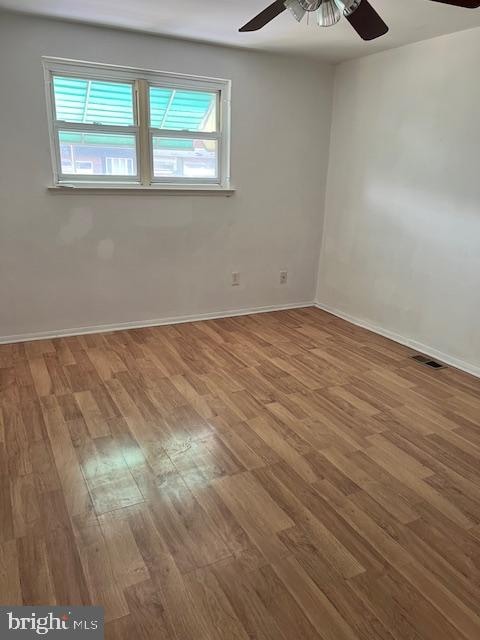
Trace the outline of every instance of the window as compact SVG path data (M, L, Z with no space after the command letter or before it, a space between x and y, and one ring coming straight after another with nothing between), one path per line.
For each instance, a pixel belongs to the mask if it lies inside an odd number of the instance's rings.
M89 161L76 161L75 164L75 171L71 173L89 175L87 174L92 174L94 173L93 168L93 163Z
M55 185L96 186L138 186L150 188L194 188L229 189L230 109L230 81L220 80L55 59L44 58Z
M116 158L106 157L106 170L109 175L135 175L134 160L130 157L122 157Z

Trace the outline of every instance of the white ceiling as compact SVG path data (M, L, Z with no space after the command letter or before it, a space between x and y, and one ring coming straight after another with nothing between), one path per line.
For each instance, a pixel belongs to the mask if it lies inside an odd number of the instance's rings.
M150 32L184 38L249 48L300 54L335 62L452 32L480 26L480 10L459 9L427 0L370 0L391 28L389 34L371 43L364 43L345 20L331 28L321 29L313 25L299 24L286 12L259 32L239 34L237 29L273 1L270 0L161 0L0 0L0 7L20 11L97 24Z

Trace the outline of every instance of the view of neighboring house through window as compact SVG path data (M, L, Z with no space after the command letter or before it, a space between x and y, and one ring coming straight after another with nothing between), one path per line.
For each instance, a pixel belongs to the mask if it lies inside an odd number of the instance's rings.
M135 175L134 164L134 159L129 157L106 157L106 170L107 174L112 175Z
M159 186L163 184L229 186L229 82L201 78L102 66L51 59L45 61L48 81L55 177L58 184L79 183L137 183L146 186Z

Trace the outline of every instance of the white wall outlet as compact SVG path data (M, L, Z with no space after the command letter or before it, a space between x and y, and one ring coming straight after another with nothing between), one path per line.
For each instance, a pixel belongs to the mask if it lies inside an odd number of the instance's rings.
M288 271L284 270L282 271L280 271L280 284L287 284L288 280Z
M239 286L240 284L240 272L232 272L231 279L231 285L234 286Z

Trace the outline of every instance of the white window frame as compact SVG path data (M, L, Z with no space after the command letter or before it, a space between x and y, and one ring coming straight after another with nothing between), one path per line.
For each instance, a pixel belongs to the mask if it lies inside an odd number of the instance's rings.
M59 58L43 57L43 63L46 89L47 109L53 172L54 187L102 188L135 187L145 189L175 190L182 191L220 190L231 191L230 170L231 102L231 80L220 79L96 63ZM53 77L61 75L89 80L112 81L132 83L134 90L134 126L125 126L68 123L56 120L53 81ZM135 135L137 155L137 176L125 176L63 175L61 169L60 147L58 134L60 130L131 135ZM150 86L217 93L217 130L211 133L176 130L157 129L150 126L149 93ZM153 165L153 137L211 140L217 140L218 178L189 178L155 177Z

